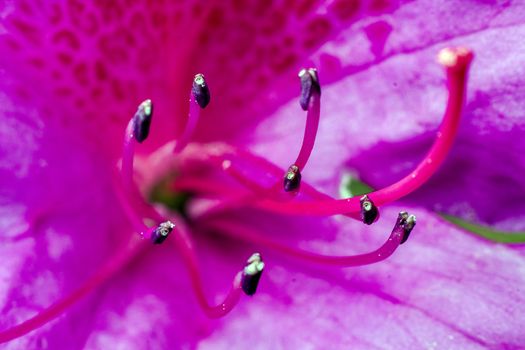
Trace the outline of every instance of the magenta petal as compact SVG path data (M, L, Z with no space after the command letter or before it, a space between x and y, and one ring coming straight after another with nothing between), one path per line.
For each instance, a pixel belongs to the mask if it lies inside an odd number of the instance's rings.
M77 183L73 188L78 192L70 194L65 200L69 203L69 211L59 204L63 198L59 196L52 198L52 186L43 189L33 188L32 196L45 196L49 201L50 207L33 203L16 202L2 205L2 232L0 251L3 261L0 271L2 282L0 289L2 318L0 322L0 329L5 329L27 319L71 292L78 287L118 248L123 228L127 227L119 211L112 205L112 197L104 194L104 183L88 181L98 186L94 188L85 183ZM61 326L55 324L43 327L41 331L20 339L17 346L28 348L38 347L39 341L44 333L48 343L52 341L55 327ZM86 327L79 324L75 333L61 338L61 343L70 344L83 333L89 332L90 327ZM109 217L101 220L100 212L105 212ZM84 311L92 304L80 304ZM79 188L86 190L88 195L79 193ZM96 196L103 201L98 203L92 196ZM81 319L85 320L87 313Z
M139 102L148 97L157 102L152 145L172 137L183 119L189 79L198 70L208 75L213 91L219 92L201 126L199 138L210 140L232 136L288 167L291 145L297 144L303 126L296 101L283 104L296 96L291 87L297 66L315 63L322 73L324 114L316 149L305 177L334 193L344 168L357 166L356 156L383 140L401 148L415 136L436 128L444 101L443 77L433 58L438 49L451 43L471 46L478 54L472 82L473 91L469 112L474 121L464 126L462 138L506 147L509 136L522 139L523 97L516 68L523 65L520 4L507 3L459 2L334 1L326 9L324 2L302 1L249 8L236 0L208 10L198 3L133 2L23 1L2 5L0 35L1 90L0 175L2 186L0 199L1 255L5 262L0 268L1 330L23 320L75 288L118 248L132 231L119 208L112 184L111 173L120 149L123 129ZM270 254L270 267L257 297L245 300L228 318L215 322L203 318L192 298L177 256L164 249L134 262L108 284L71 309L64 317L11 345L24 348L98 348L116 344L126 348L228 347L291 348L339 346L411 348L423 347L513 348L525 342L520 330L523 311L524 257L507 248L482 243L438 221L422 210L418 233L386 263L361 269L325 272L290 263L284 258ZM361 250L376 242L390 224L382 220L371 232L358 224L331 230L322 223L286 237L292 243L338 253ZM239 246L222 238L203 236L202 261L210 286L210 298L219 297L242 260L254 247ZM472 154L473 170L493 158L467 147L455 156ZM487 175L521 183L507 163ZM255 219L280 228L284 221L253 215ZM384 162L380 170L390 178L396 175ZM496 195L495 208L511 190ZM411 151L403 160L410 163L419 155ZM489 213L493 206L481 206L478 213ZM185 28L195 28L187 42ZM255 138L249 131L248 125L256 125ZM366 161L360 171L374 169ZM330 248L322 241L335 239ZM397 213L387 208L386 218ZM307 244L305 238L323 240ZM502 85L513 87L509 93Z
M521 291L525 283L522 271L525 267L523 258L511 249L501 246L488 246L483 242L462 233L423 211L417 211L418 218L424 219L412 238L390 259L383 263L362 268L312 273L308 267L298 268L287 264L272 264L265 276L268 280L260 294L238 312L232 314L227 322L199 345L204 348L217 349L254 347L259 348L306 348L310 346L328 348L386 348L395 349L418 348L455 348L460 349L505 348L519 348L525 340L520 328L525 301ZM355 243L383 234L388 225L377 223L374 232L356 227L350 232L343 228L335 241L329 244L318 244L312 248L334 253L356 251ZM396 210L385 210L383 217L396 215Z
M255 103L254 98L275 83L275 78L298 67L299 61L350 23L367 14L391 11L397 7L382 1L375 1L365 7L356 2L337 1L326 11L324 2L306 1L285 2L268 7L264 2L219 2L214 4L194 2L151 2L146 0L130 2L78 1L53 0L44 2L22 1L6 6L2 14L4 32L0 32L1 65L17 76L13 92L25 101L38 100L42 109L49 115L45 118L66 125L84 123L83 132L91 141L112 150L113 157L118 149L117 136L140 101L150 97L156 103L156 121L153 127L153 133L157 139L165 141L175 134L185 119L187 108L185 102L193 74L201 72L208 76L212 87L218 94L209 112L218 122L234 117L243 123L253 121L254 115L238 113L246 104ZM207 138L221 138L226 130L208 130L201 135ZM44 87L30 84L35 81L46 82ZM259 114L268 112L266 107ZM235 115L228 111L238 111Z

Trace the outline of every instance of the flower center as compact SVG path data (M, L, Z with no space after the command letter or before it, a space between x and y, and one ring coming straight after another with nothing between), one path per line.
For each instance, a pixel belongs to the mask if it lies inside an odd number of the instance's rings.
M241 209L253 209L292 216L303 215L318 216L343 215L370 225L379 219L379 207L403 197L418 188L427 181L443 162L450 149L456 134L464 101L468 70L473 54L464 48L443 49L437 58L446 71L449 96L443 120L429 153L409 175L394 184L361 197L334 199L302 181L307 174L303 171L312 152L319 123L321 90L317 71L311 68L302 70L299 74L301 84L300 107L307 112L305 131L301 148L295 161L286 172L266 159L252 154L245 150L218 144L198 147L189 143L199 120L200 111L210 103L210 90L203 75L197 73L191 86L189 113L185 129L176 142L163 147L165 157L160 161L169 163L161 177L152 181L149 190L149 201L145 199L134 180L134 151L136 144L147 141L153 116L153 103L149 100L142 102L126 128L120 173L115 178L115 189L123 209L138 235L131 235L128 244L73 293L40 312L32 318L0 333L0 343L22 336L54 319L87 294L109 280L145 249L153 249L154 245L170 242L186 266L195 296L204 313L211 317L221 317L230 312L239 300L243 292L250 296L255 294L265 266L260 254L254 253L234 277L231 290L219 305L210 305L205 294L206 289L200 274L191 234L194 230L218 233L284 254L308 263L341 267L358 266L379 262L391 256L398 247L407 240L416 223L415 217L405 212L399 213L391 233L381 247L370 252L351 256L329 256L303 250L276 240L250 226L245 225L225 214ZM204 199L208 204L204 209L196 210L191 205Z

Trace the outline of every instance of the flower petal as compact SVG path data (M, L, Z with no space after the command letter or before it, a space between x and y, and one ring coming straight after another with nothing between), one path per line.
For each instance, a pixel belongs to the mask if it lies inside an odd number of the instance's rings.
M417 211L419 222L412 237L388 260L380 264L360 268L331 271L312 272L307 266L298 267L289 263L268 265L261 291L250 304L230 316L228 320L208 338L199 343L203 349L241 348L307 348L312 346L335 347L404 349L409 348L439 348L470 349L519 347L525 340L519 326L525 306L523 295L525 262L522 256L507 247L490 245L460 232L424 211ZM328 246L317 244L324 252L338 253L355 250L355 242L370 241L374 233L383 235L388 226L380 222L370 227L356 226L349 232L348 225L342 226L338 238ZM388 208L381 217L395 217L396 211Z
M209 109L209 117L216 122L204 125L201 137L220 139L229 128L214 130L223 121L235 120L253 123L254 113L241 115L237 112L249 102L256 104L255 97L293 67L297 68L300 60L351 22L370 13L376 14L391 11L397 7L397 2L376 1L366 4L356 1L335 1L328 8L323 2L307 0L283 1L270 6L264 1L190 2L110 1L53 0L44 2L25 1L10 3L2 10L2 30L0 34L0 47L5 54L0 58L0 65L17 76L12 90L25 101L38 100L48 119L66 125L83 123L83 134L90 140L116 152L120 141L118 136L140 101L150 97L156 104L155 121L152 128L155 138L164 142L175 135L185 121L187 95L191 86L192 75L200 71L209 76L209 83L216 95ZM268 108L277 106L273 103L258 109L266 116ZM36 81L45 82L43 86L31 83Z

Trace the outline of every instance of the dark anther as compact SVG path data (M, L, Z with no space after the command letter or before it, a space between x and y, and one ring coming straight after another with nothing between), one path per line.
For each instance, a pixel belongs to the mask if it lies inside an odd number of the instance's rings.
M167 221L162 223L152 232L151 238L154 244L160 244L166 240L166 239L173 230L175 226L171 221Z
M362 221L366 224L370 225L376 221L378 217L379 213L379 211L377 207L367 195L365 195L360 199L361 209L361 213L360 211Z
M300 186L301 178L301 174L299 168L295 165L291 165L285 175L284 180L284 190L287 192L296 191Z
M259 253L254 253L247 261L247 263L243 271L241 285L242 289L246 295L251 296L255 294L265 265Z
M320 95L321 92L317 70L313 68L303 69L299 72L299 76L301 83L300 107L305 111L309 110L308 109L310 100L313 94L316 93Z
M400 212L396 223L396 228L400 228L402 230L403 236L400 242L400 244L401 244L405 243L408 239L413 229L416 224L416 217L413 215L409 215L407 212L404 211Z
M204 109L208 105L210 101L210 91L208 86L205 80L204 75L200 74L196 74L194 78L192 88L192 92L195 99L197 103L200 107Z
M133 135L137 142L142 143L148 137L151 123L153 110L153 106L151 100L147 99L139 105L138 109L133 118Z

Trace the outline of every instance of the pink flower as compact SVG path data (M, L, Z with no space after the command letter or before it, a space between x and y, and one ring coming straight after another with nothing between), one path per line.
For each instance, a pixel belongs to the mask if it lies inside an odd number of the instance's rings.
M522 249L495 245L471 237L435 217L429 209L474 216L484 221L520 229L523 180L518 175L523 169L520 138L523 132L523 95L521 86L523 7L514 3L360 1L286 1L268 6L266 2L174 3L162 1L35 1L6 2L0 10L1 181L0 210L2 264L0 270L1 335L20 333L6 348L248 348L519 348L525 341L521 328L525 304L523 295L525 262ZM381 220L370 226L347 219L296 215L304 209L313 214L358 213L360 202L320 202L310 184L335 197L344 174L354 171L379 189L396 181L416 167L431 143L447 101L443 70L434 60L441 48L459 45L471 47L476 53L464 122L450 160L464 159L459 170L448 160L438 174L405 202L381 208ZM377 254L352 260L326 259L311 255L295 260L304 250L334 256L371 252L386 241L400 209L418 215L417 232L388 259L370 266L344 269L320 268L308 261L365 263L386 258ZM307 157L312 139L307 132L304 152L298 152L305 121L297 103L297 70L316 65L323 90L320 126L311 157ZM137 196L131 175L144 195L169 175L173 176L160 193L193 189L184 220L160 205L155 212ZM267 264L256 296L242 299L234 310L219 321L206 317L223 315L219 307L236 276L225 307L234 306L250 273L242 271L245 259L259 249ZM211 101L198 120L194 135L187 121L187 98L194 73L204 72L211 91ZM296 198L268 188L277 178L263 158L287 169L297 154L303 184ZM126 127L138 104L150 97L156 106L149 136L142 144L135 144L137 117ZM164 245L146 244L134 231L157 234L159 219L143 228L145 217L153 219L159 214L177 224ZM452 99L461 95L462 82L449 58L465 59L465 53L440 59L447 69ZM456 124L445 124L445 133L437 141L436 165L449 147ZM404 184L371 199L380 206L414 188ZM319 95L313 92L306 131L315 131ZM391 254L397 247L404 233L396 229L384 247ZM43 324L22 323L37 315L53 321ZM190 100L190 121L196 121L199 108ZM414 177L423 179L433 171L430 164ZM217 203L208 198L220 198L220 213L210 214ZM114 172L116 163L121 165L123 184ZM221 207L237 194L231 210ZM184 136L192 136L187 147L180 146ZM141 105L141 117L148 116L147 105ZM121 159L123 134L128 144ZM131 164L133 150L138 153L134 168ZM240 235L258 244L241 243ZM495 148L482 151L482 142ZM196 249L187 246L186 234ZM265 157L254 159L249 151ZM191 283L184 263L189 264Z

